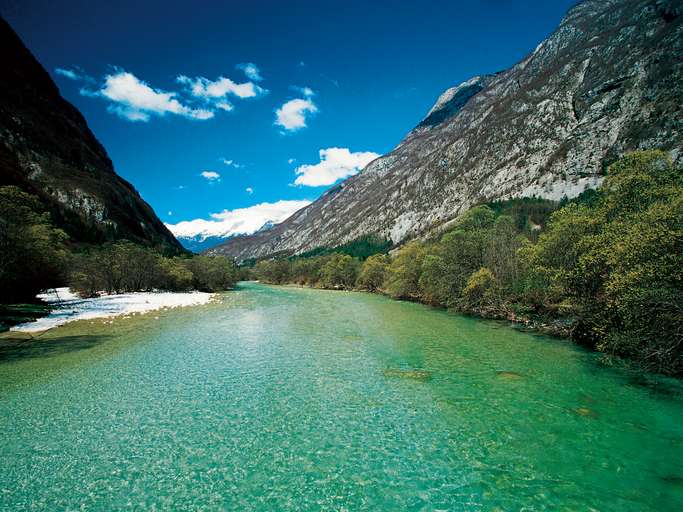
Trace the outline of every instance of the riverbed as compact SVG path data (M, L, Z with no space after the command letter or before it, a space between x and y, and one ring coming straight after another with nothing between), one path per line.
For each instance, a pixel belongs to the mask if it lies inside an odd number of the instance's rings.
M163 311L115 321L78 321L53 329L31 341L13 339L10 332L0 339L0 510L126 509L197 510L477 510L683 510L683 388L679 381L643 374L565 341L521 332L504 323L479 320L369 294L266 286L242 282L236 290L222 294L209 304Z

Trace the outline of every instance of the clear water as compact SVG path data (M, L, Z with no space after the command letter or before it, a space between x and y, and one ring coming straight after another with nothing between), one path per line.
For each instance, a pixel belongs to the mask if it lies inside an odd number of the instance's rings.
M415 304L395 302L373 295L242 284L238 291L224 294L219 303L113 322L80 322L57 329L31 344L0 340L0 509L5 510L382 510L683 510L683 394L680 382L642 376L606 365L603 359L568 343L518 332L505 325L460 317Z

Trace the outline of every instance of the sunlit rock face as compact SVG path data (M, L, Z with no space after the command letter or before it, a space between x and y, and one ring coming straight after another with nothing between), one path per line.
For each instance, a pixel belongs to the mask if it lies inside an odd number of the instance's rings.
M683 33L681 0L587 0L570 9L556 31L516 66L495 75L476 77L445 92L422 122L390 153L372 162L359 174L330 189L320 199L266 233L233 239L212 251L241 259L283 253L299 253L321 246L334 246L372 232L398 243L446 224L477 202L524 196L536 196L553 199L576 196L586 189L601 184L607 165L624 153L638 149L659 148L669 151L675 160L681 160L683 121Z
M85 120L78 110L62 98L54 82L5 21L0 17L0 45L3 57L3 68L0 74L0 185L15 185L27 192L37 195L50 213L55 223L66 231L74 241L96 243L110 240L127 239L158 248L170 253L183 251L181 246L131 184L117 175L105 150L89 129Z

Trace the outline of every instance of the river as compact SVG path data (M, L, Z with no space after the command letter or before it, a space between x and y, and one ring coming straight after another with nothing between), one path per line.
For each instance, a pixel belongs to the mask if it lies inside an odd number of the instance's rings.
M4 510L444 510L683 510L683 387L679 381L637 373L567 342L517 331L506 324L463 317L417 304L392 301L376 295L241 283L236 291L225 293L214 303L113 321L80 321L52 330L31 343L0 339L0 507Z

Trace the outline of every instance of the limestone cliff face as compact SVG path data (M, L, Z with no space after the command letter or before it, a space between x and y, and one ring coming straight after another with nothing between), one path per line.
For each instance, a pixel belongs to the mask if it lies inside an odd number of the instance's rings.
M321 198L269 231L229 241L209 251L242 259L282 253L299 253L321 246L335 246L372 232L398 243L449 222L477 202L523 196L537 196L554 199L573 197L600 183L607 165L626 152L648 148L668 149L676 160L683 158L683 31L682 0L586 0L569 11L555 32L515 67L495 75L476 77L445 92L422 122L390 153L372 162L359 174L328 190Z
M89 129L85 120L78 110L62 98L54 82L5 21L0 18L0 44L3 56L3 70L0 76L0 185L16 185L28 192L39 196L51 213L56 224L64 229L75 242L101 242L109 240L127 239L170 252L182 252L181 246L131 184L117 175L105 150Z

